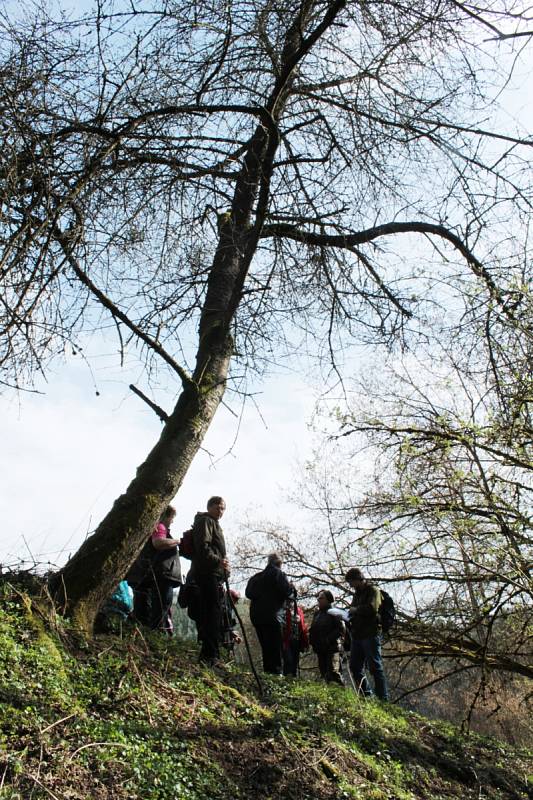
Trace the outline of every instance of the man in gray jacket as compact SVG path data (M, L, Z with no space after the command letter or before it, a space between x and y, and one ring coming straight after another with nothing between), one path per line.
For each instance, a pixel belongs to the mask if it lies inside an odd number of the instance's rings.
M227 506L222 497L214 496L207 501L207 512L198 512L194 519L192 536L193 552L191 569L188 577L198 588L199 605L197 626L199 638L201 642L200 661L211 666L219 657L219 645L221 637L223 585L226 577L229 573L229 563L226 557L226 547L222 529L219 523Z

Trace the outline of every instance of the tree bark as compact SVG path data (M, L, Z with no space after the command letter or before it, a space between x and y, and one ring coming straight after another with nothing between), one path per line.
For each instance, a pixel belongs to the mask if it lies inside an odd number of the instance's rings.
M137 469L136 476L97 528L65 566L52 580L51 588L63 611L71 615L76 626L86 634L90 634L97 611L104 600L111 594L119 580L123 577L145 543L161 513L178 490L213 418L224 393L232 349L231 336L221 333L216 344L212 342L208 358L200 357L198 362L201 379L198 384L185 387L156 444L142 465Z
M93 534L51 582L52 591L66 613L70 614L78 627L86 633L90 633L98 609L137 556L162 511L177 492L214 416L225 390L233 347L231 326L239 305L249 268L256 251L267 211L274 158L279 142L278 121L285 105L299 64L344 7L346 0L334 0L311 32L305 37L304 32L312 16L314 0L304 0L287 27L280 73L273 83L272 90L249 142L236 183L230 211L220 215L218 244L209 274L206 295L200 316L198 349L195 369L191 380L180 370L184 387L174 410L165 424L160 438L124 494L117 501Z

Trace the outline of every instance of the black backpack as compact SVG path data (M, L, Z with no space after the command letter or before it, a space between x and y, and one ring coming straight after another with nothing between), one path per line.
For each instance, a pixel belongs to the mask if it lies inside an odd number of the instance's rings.
M388 633L395 623L396 617L396 611L393 599L385 590L380 589L382 600L379 609L379 614L381 622L382 633Z
M290 625L289 637L291 642L299 646L301 642L301 623L297 608L296 599L289 599L286 603L285 613L286 612L285 621L287 618L287 611L289 616L289 620L288 625Z
M245 590L245 595L249 600L254 600L261 594L263 581L263 570L262 572L257 573L250 577L247 583Z

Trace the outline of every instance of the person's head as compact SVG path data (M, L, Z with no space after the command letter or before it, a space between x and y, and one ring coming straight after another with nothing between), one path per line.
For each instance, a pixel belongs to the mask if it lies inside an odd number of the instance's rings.
M364 585L366 580L364 575L360 569L356 568L350 568L345 575L345 579L349 584L352 588L358 590Z
M213 496L208 499L207 505L207 512L209 516L216 520L221 519L226 509L226 505L224 499L219 496Z
M274 566L280 568L281 568L282 564L282 560L278 554L276 553L271 553L268 557L267 561L267 565L270 566Z
M317 596L318 605L320 610L325 610L331 607L334 601L334 597L331 591L327 590L321 590Z
M167 526L167 527L171 525L176 515L176 509L172 505L168 505L161 515L160 520L163 524Z

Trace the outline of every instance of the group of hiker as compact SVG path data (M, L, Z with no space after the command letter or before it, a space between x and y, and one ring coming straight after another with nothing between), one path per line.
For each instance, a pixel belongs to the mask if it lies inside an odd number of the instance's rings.
M268 558L265 568L248 580L245 593L250 602L250 618L260 644L264 671L271 674L293 676L298 675L300 655L311 647L317 657L320 674L327 682L345 684L341 665L345 653L349 653L350 680L361 694L370 697L373 693L365 673L365 668L373 678L375 695L382 700L389 699L381 652L381 640L385 625L383 619L384 598L391 599L355 568L348 570L345 579L354 592L349 610L334 608L334 595L326 588L317 595L317 606L309 627L298 604L296 590L283 570L281 558L274 552ZM228 581L230 570L224 537L220 522L227 506L221 496L213 496L208 500L206 512L197 512L192 527L179 540L172 537L170 527L176 515L175 508L168 506L141 553L111 599L120 614L128 611L127 592L129 584L133 590L132 615L136 621L172 635L171 608L174 588L179 587L178 601L196 625L200 650L199 661L209 666L216 665L220 658L220 647L232 648L239 641L235 605L239 594L230 588ZM184 582L181 575L180 555L192 562Z
M250 601L250 619L255 628L262 652L264 672L296 676L300 654L310 646L317 656L319 672L325 681L345 684L341 666L344 653L349 651L349 668L354 687L360 693L368 697L374 694L381 700L388 700L388 689L383 667L381 648L383 625L381 612L383 601L381 590L366 579L361 570L354 568L348 570L345 579L354 591L349 611L334 608L334 596L330 590L321 590L317 597L318 606L313 615L311 623L307 628L302 609L297 605L296 591L283 571L281 558L275 553L269 556L265 569L251 577L244 592ZM374 680L374 691L372 691L365 673L365 667Z
M200 646L200 661L212 665L220 656L220 646L229 627L234 627L234 622L225 619L230 613L227 579L229 568L224 537L219 521L222 517L226 507L224 499L219 496L213 496L208 500L206 512L197 512L192 527L180 540L172 538L170 527L176 515L175 509L171 505L164 511L151 536L127 575L126 580L133 589L133 614L136 620L153 628L172 635L172 621L171 610L174 587L181 587L177 602L188 610L189 615L196 625ZM184 583L181 576L180 554L191 560L191 567Z

